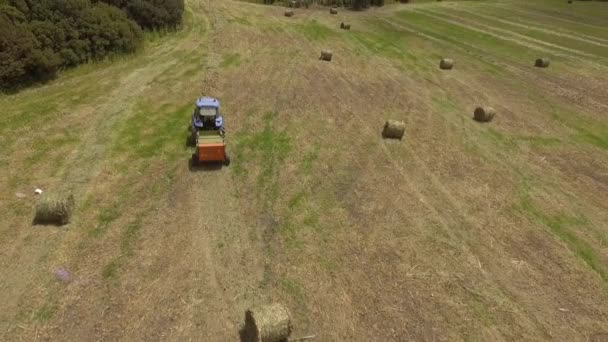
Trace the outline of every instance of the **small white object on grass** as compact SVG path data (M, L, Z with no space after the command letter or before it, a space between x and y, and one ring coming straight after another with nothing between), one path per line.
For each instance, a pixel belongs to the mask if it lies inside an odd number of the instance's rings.
M43 193L43 190L38 188L34 190L34 193L38 195L39 195Z

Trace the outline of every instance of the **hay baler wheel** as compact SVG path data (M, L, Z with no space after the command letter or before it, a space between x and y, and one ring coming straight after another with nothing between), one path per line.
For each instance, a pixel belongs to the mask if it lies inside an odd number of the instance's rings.
M188 137L187 142L188 140L188 146L192 146L192 147L196 145L196 139L197 141L196 134L194 131L191 131L191 133Z
M231 162L231 160L228 154L225 154L224 163L225 166L229 166Z
M199 162L198 157L196 153L193 153L191 157L190 163L192 167L196 167L199 166Z

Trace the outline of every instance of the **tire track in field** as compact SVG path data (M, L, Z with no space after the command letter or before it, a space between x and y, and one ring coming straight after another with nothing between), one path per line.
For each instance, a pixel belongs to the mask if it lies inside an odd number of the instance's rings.
M536 26L523 24L508 20L501 19L497 17L479 13L479 11L475 12L469 9L459 6L447 6L454 10L488 20L498 22L517 27L521 28L535 31L560 37L568 38L582 42L594 45L608 48L608 44L603 43L576 35L565 33L563 33L553 29L547 29ZM597 38L604 42L608 42L608 40Z
M550 53L563 58L572 59L572 53L589 58L591 62L598 59L606 59L600 56L546 42L533 38L511 31L477 23L473 23L469 21L462 22L456 20L462 20L462 18L455 18L454 16L428 9L422 10L418 9L417 12L437 20L466 29L491 36L497 39L510 42L539 51ZM560 50L571 53L571 54L565 54L556 50ZM511 37L504 36L498 33L502 33Z
M241 226L238 208L234 202L234 186L228 169L223 168L216 170L204 170L193 172L185 169L180 172L185 183L180 186L186 191L182 205L187 206L187 235L184 237L190 240L189 247L194 271L190 278L189 301L187 305L189 328L185 336L196 336L200 339L211 340L215 337L233 335L233 339L238 339L238 329L234 328L233 301L227 295L227 287L233 288L234 284L223 284L218 277L218 264L213 243L218 241L221 230L236 230ZM198 0L199 4L204 8L207 24L207 73L201 84L202 96L216 96L221 58L218 44L227 21L221 13L223 4L210 0Z
M558 33L565 34L572 37L576 37L579 39L592 41L598 43L604 43L608 44L608 39L604 39L590 34L583 34L584 36L580 36L577 32L562 28L558 27L549 26L527 20L518 17L516 18L509 18L514 22L520 23L521 24L532 29L537 29L551 34Z
M433 188L437 190L446 201L440 201L437 214L446 213L457 216L456 222L464 222L466 226L472 227L481 234L492 236L486 241L493 242L497 245L501 245L500 239L493 236L493 230L486 227L479 223L467 217L467 206L460 195L442 184L441 178L437 174L421 157L413 153L411 154L412 164L416 165L416 172L422 179L428 178ZM523 319L534 326L540 331L547 331L547 326L539 320L534 312L529 310L524 310L510 311L509 308L517 307L523 302L515 296L507 296L508 300L507 304L499 298L498 302L502 303L498 306L499 311L511 312L511 317L516 318ZM512 170L513 174L519 172L520 168L517 163L512 160L501 157L487 148L482 148L486 156L502 169ZM388 159L401 174L406 183L410 177L403 168L392 155L387 146L382 144ZM489 277L482 277L486 282L490 282L495 284L494 288L502 289L501 282ZM414 188L419 186L417 182L408 186ZM494 271L499 265L499 263L493 263ZM569 186L569 190L563 189L571 194L573 189ZM512 245L507 251L514 251ZM552 171L556 171L556 167L551 167ZM469 252L472 256L476 257L473 252ZM480 272L485 273L481 268L480 263ZM432 199L437 200L433 195ZM366 127L364 123L361 126ZM432 204L430 207L435 208Z
M577 21L551 15L540 11L536 9L531 9L536 15L548 18L548 19L560 21L565 22L571 24L580 25L595 29L602 30L606 30L606 27L587 23L581 21ZM531 14L527 11L520 9L513 8L512 4L504 4L497 3L493 6L506 8L513 11L521 13L525 15Z
M530 66L505 59L499 55L491 55L481 48L461 40L457 43L449 41L449 39L440 39L426 33L422 32L417 28L407 25L400 21L390 21L386 19L380 19L393 26L429 39L441 45L447 45L460 51L492 65L499 66L517 75L523 79L529 79L531 76L534 81L542 83L544 85L543 89L552 89L555 93L559 93L574 101L575 100L579 101L584 100L589 106L595 110L608 110L608 104L601 100L607 96L606 90L601 81L596 82L582 76L579 76L583 82L590 83L594 86L590 87L584 83L572 82L572 79L565 78L554 74L546 73L541 74L530 71ZM594 66L598 68L598 72L604 72L602 65L594 64ZM535 92L538 88L530 88ZM532 87L527 81L527 87Z

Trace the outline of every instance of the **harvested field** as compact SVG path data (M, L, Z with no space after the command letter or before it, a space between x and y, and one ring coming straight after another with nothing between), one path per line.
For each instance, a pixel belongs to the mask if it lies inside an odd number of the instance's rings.
M290 311L291 337L316 335L316 341L513 341L536 340L587 341L608 333L608 88L608 2L535 0L417 1L331 15L327 7L298 8L296 16L285 18L285 7L233 1L188 0L184 28L176 33L148 35L143 53L72 69L48 84L0 97L0 140L0 214L0 340L238 341L245 311L279 301ZM203 93L221 99L231 166L218 169L189 170L188 163L192 150L184 144L194 100ZM48 192L69 187L77 200L68 224L60 227L31 225L37 186ZM388 118L405 123L407 137L401 142L382 139L380 131ZM489 104L499 113L491 123L481 124L472 120L474 106ZM445 56L457 62L449 73L436 65ZM318 61L320 51L331 47L332 63ZM536 58L549 58L550 68L534 67ZM69 275L69 281L58 281L57 270ZM340 30L340 22L352 24L351 31Z

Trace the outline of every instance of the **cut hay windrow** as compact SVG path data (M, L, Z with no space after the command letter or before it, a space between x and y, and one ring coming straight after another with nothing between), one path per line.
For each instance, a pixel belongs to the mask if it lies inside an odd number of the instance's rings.
M258 342L273 342L286 341L291 334L292 330L291 319L291 315L288 309L283 305L279 303L262 306L247 310L245 314L245 324L242 331L243 335L245 341Z
M405 133L405 123L401 121L391 120L387 120L384 126L384 128L382 134L384 138L397 139L401 140L403 137Z
M71 194L66 195L64 194L60 194L44 193L39 199L36 204L34 222L36 224L49 224L64 225L69 223L75 204L74 196Z

